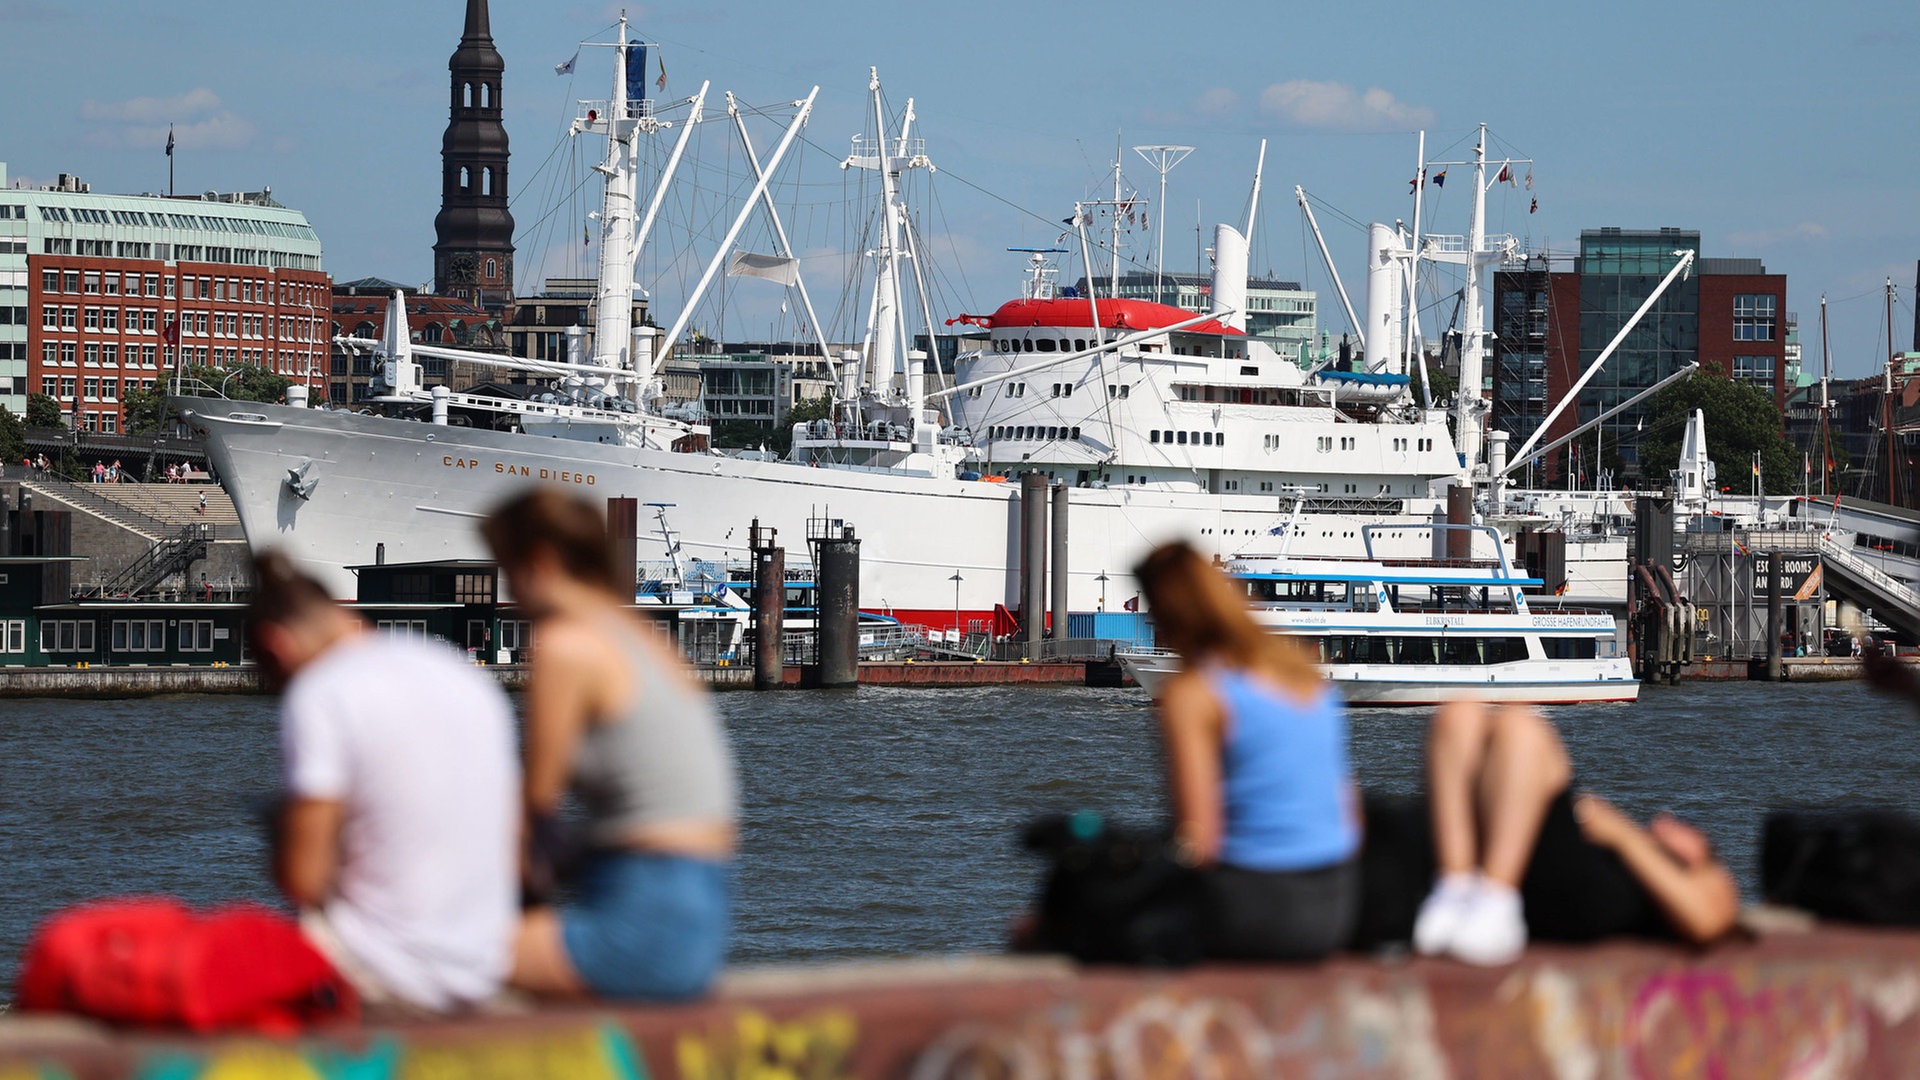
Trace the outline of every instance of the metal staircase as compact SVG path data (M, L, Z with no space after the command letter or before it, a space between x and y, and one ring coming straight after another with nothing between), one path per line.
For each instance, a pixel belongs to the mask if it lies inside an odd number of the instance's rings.
M141 557L101 587L101 596L137 596L154 588L173 574L183 572L192 562L207 557L212 528L205 524L190 524L157 542Z

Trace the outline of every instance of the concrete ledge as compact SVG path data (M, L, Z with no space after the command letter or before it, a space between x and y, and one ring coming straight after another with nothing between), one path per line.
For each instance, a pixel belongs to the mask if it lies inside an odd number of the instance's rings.
M1073 969L1056 961L979 957L761 969L735 973L712 1001L667 1009L559 1008L431 1023L330 1031L296 1042L201 1040L122 1034L68 1022L19 1018L0 1023L0 1076L193 1078L198 1077L589 1077L709 1080L744 1078L959 1078L1552 1076L1591 1079L1646 1076L1910 1076L1920 1058L1920 935L1826 929L1697 951L1622 942L1589 948L1537 948L1511 969L1483 970L1448 962L1344 959L1313 968L1213 967L1175 973Z
M99 667L79 668L54 667L0 669L0 697L51 697L118 698L183 693L235 693L252 694L262 692L258 671L252 667L157 666L147 667Z

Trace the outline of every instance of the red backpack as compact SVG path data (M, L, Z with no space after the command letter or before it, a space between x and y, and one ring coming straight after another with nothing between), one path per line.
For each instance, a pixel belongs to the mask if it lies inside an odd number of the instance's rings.
M47 918L27 947L17 982L17 1004L22 1010L74 1012L114 1022L156 1026L181 1026L199 1032L238 1028L286 1035L317 1021L358 1017L358 1000L350 985L308 941L293 921L260 905L231 904L201 914L170 898L124 898L77 905Z

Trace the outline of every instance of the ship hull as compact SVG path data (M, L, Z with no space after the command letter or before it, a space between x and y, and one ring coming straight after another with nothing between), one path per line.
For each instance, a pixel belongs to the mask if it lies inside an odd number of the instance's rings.
M253 549L281 548L343 600L356 596L354 565L488 557L476 526L485 513L522 489L541 484L559 485L595 502L620 496L664 505L683 558L746 561L750 523L773 527L789 550L804 551L808 520L832 518L851 524L862 541L861 607L871 611L913 612L915 622L938 629L984 621L1004 633L1008 610L1019 607L1019 485L640 449L620 444L441 425L348 412L186 397L178 405L206 447ZM1155 543L1179 538L1222 558L1278 544L1291 510L1289 498L1115 486L1074 488L1069 495L1068 600L1073 611L1118 610L1137 595L1130 568ZM1293 525L1287 544L1294 555L1355 555L1363 525L1404 526L1374 533L1381 555L1400 558L1429 558L1438 506L1431 500L1408 500L1401 515L1314 512ZM1568 566L1576 587L1564 600L1617 604L1625 581L1618 565ZM665 558L667 543L642 512L639 558Z
M353 413L193 398L179 403L190 425L205 436L208 452L254 550L279 547L343 599L355 593L354 565L488 557L475 524L493 507L532 484L560 485L596 502L616 496L663 504L685 559L746 560L750 523L773 527L789 549L803 549L809 519L834 518L852 525L862 542L862 608L913 611L935 627L951 624L957 607L963 622L1018 605L1019 485L637 449L626 446L430 424ZM1185 538L1210 555L1230 556L1251 544L1272 544L1290 509L1282 497L1112 488L1072 488L1068 549L1069 606L1075 611L1118 610L1137 593L1128 571L1155 542ZM1292 547L1299 553L1353 553L1362 525L1382 523L1381 517L1321 513L1296 526ZM1431 555L1430 511L1385 519L1407 528L1375 539L1406 558ZM663 558L667 544L642 515L639 558Z

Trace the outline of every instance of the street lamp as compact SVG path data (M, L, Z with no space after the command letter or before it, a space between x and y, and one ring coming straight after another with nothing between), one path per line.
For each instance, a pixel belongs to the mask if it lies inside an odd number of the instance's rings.
M955 573L948 579L955 584L954 629L954 643L956 647L962 645L964 640L961 623L960 612L960 600L961 584L964 580L961 573L956 569Z
M1106 584L1110 579L1108 575L1103 571L1097 576L1096 580L1100 585L1100 593L1098 606L1098 610L1104 614L1106 598Z

